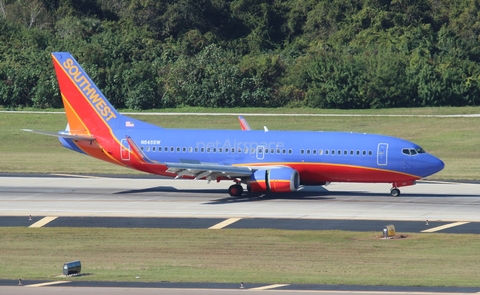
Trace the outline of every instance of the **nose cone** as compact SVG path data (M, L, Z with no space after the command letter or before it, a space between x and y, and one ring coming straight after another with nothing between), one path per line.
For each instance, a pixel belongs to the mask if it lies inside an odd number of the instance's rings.
M420 158L418 165L421 171L420 175L423 177L427 177L428 176L436 173L442 170L445 166L444 162L438 158L432 155L428 154L424 154L421 160Z

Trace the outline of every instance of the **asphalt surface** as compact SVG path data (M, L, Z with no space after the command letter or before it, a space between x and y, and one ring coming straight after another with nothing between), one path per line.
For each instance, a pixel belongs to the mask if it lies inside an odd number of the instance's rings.
M4 175L0 176L0 227L95 227L118 228L177 228L204 229L213 227L233 229L252 229L267 228L289 230L327 230L376 231L380 234L386 225L393 224L398 234L430 231L434 233L480 234L480 184L475 182L466 183L448 182L424 182L412 187L402 188L402 196L395 198L388 196L388 185L360 184L337 184L326 187L305 188L301 193L232 198L225 193L229 183L208 185L204 182L188 182L167 180L154 177L122 177L51 175ZM362 294L366 293L385 294L471 294L480 292L480 288L368 286L308 285L273 285L244 283L241 289L241 284L152 282L100 282L80 281L67 277L58 280L67 282L34 281L22 281L22 285L18 286L18 280L0 280L0 294L84 294L87 290L104 294L132 293L141 294L232 294L243 290L253 294L265 293L296 294L300 292L324 294Z

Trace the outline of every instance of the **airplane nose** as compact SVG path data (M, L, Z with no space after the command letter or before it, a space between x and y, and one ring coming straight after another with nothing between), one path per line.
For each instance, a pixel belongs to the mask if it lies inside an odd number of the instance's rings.
M432 155L427 154L425 159L422 164L424 166L422 178L436 173L442 170L445 166L444 162L438 158Z
M406 161L406 164L412 168L414 173L422 177L423 178L436 173L442 170L445 166L444 162L438 158L432 155L428 154L422 154L411 158L410 160Z

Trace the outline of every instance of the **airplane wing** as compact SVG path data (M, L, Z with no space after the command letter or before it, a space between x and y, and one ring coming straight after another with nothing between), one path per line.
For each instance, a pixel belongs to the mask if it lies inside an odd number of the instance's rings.
M195 180L205 178L210 181L211 180L219 178L237 178L248 177L253 173L253 169L243 166L222 165L214 163L205 163L194 161L185 160L182 162L174 163L166 162L162 163L149 159L136 144L130 136L126 136L127 141L132 149L132 153L143 163L151 166L166 167L168 173L177 174L176 178L179 178L183 176L193 177Z
M201 163L197 164L191 163L164 163L168 168L166 172L177 174L177 178L184 176L192 177L196 180L197 179L205 178L208 180L216 179L220 177L229 178L239 178L246 177L250 176L253 172L249 167L245 167L226 165L220 165L213 163Z
M80 135L61 133L57 133L40 131L28 129L21 129L24 131L40 134L45 135L57 137L61 138L65 138L75 140L95 141L95 137L91 136L84 135Z

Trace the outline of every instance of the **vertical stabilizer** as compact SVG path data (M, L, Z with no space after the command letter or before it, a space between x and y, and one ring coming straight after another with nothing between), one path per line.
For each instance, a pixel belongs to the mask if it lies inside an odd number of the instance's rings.
M69 52L54 52L52 55L53 62L57 77L64 106L71 134L82 134L86 135L97 134L106 134L111 133L112 129L120 124L119 120L121 116L109 102Z

